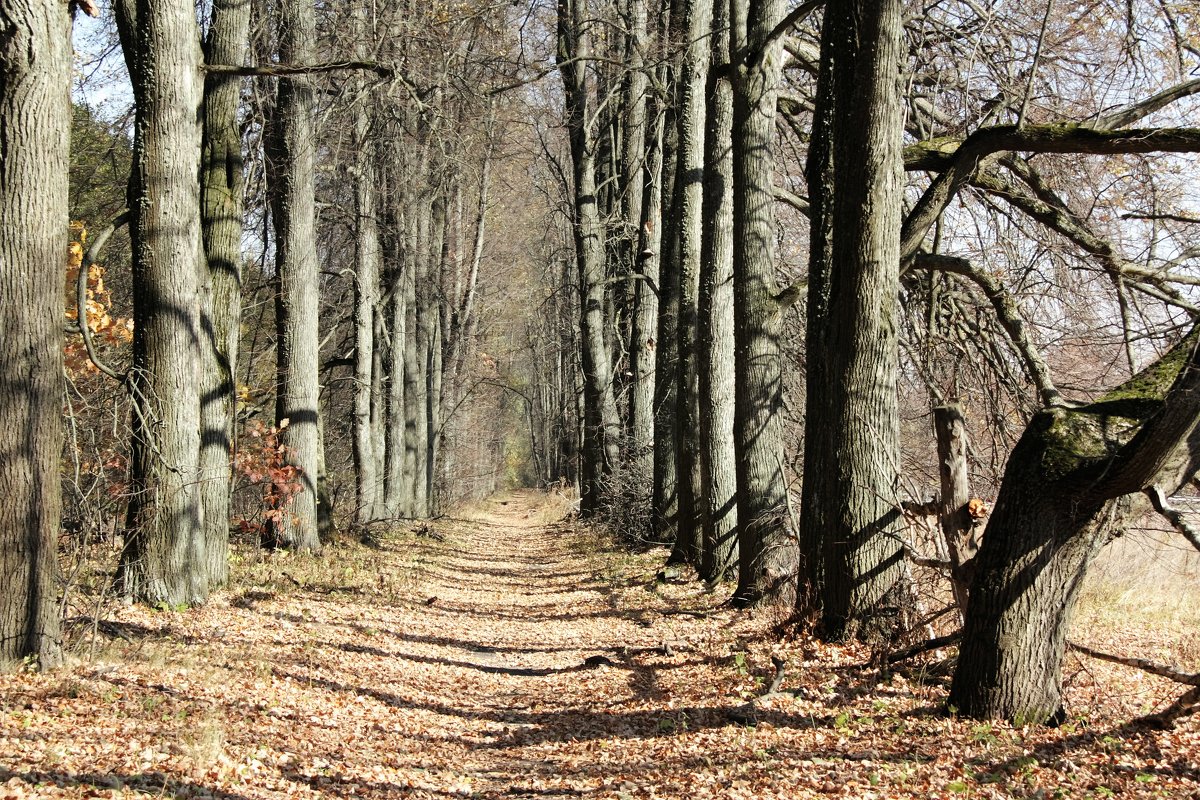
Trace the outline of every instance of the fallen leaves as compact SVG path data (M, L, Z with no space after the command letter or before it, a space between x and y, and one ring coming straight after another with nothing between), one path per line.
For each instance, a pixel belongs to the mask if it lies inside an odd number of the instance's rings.
M933 673L885 673L860 667L870 656L862 647L774 637L771 615L734 613L697 585L675 581L647 592L664 554L631 555L609 547L583 528L536 526L538 494L519 492L471 518L435 523L440 538L403 531L380 537L377 548L344 545L325 560L241 552L238 583L205 607L181 613L115 608L95 633L103 638L95 659L49 675L0 675L0 796L261 798L344 797L844 798L1189 797L1200 791L1196 721L1164 733L1125 726L1127 707L1104 702L1134 686L1143 705L1169 697L1172 688L1093 663L1070 684L1072 707L1081 715L1056 730L953 719L941 713L945 691ZM755 702L777 674L773 657L787 662L782 692Z

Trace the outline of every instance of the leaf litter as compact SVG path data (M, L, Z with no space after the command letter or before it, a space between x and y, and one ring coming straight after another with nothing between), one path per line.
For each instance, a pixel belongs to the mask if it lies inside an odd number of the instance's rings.
M547 521L547 495L520 491L494 500L463 518L439 520L429 530L381 535L374 547L340 544L320 558L239 552L233 586L202 607L178 613L123 606L80 624L95 638L73 665L50 674L0 674L0 798L51 797L305 798L686 798L1074 798L1127 797L1200 798L1200 731L1193 718L1168 732L1130 725L1130 717L1170 701L1179 692L1170 683L1107 664L1068 657L1071 721L1055 729L961 720L944 714L945 682L933 667L886 673L868 666L867 649L780 634L778 614L729 610L726 588L707 593L697 582L655 580L664 552L630 554L581 523ZM780 693L762 698L780 663L786 664ZM1127 649L1137 644L1109 639L1097 631L1096 642Z

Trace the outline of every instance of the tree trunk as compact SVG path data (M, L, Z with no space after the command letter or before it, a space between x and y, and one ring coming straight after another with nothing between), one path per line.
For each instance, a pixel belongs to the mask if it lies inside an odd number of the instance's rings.
M644 213L653 204L657 215L657 200L648 196L657 187L658 175L653 156L647 154L647 117L649 76L645 69L644 57L649 40L646 0L629 0L630 25L626 59L629 72L626 80L623 147L624 187L622 216L627 227L624 242L626 249L625 260L631 274L642 276L633 282L633 302L629 349L630 358L629 439L627 459L633 479L640 482L653 474L653 424L654 362L657 315L657 300L654 294L658 278L657 243L649 240L658 230L657 219ZM646 180L648 171L651 184L648 188Z
M733 436L735 379L734 375L733 262L732 87L728 77L717 74L729 68L730 0L715 0L713 12L712 70L708 79L705 150L704 229L701 259L702 270L698 306L699 328L698 384L703 541L700 576L709 582L721 579L737 560L736 459Z
M802 502L806 590L800 601L804 610L819 614L824 635L834 639L888 631L898 618L876 614L884 597L892 592L903 572L897 490L899 464L897 298L899 275L900 215L903 199L902 122L899 76L903 19L901 0L836 0L826 7L814 143L809 165L812 230L809 309L805 479Z
M1159 484L1168 495L1182 487L1200 468L1200 332L1198 328L1169 354L1097 402L1081 407L1044 409L1032 419L1009 459L1000 491L978 554L960 652L948 702L965 715L978 718L1000 717L1024 724L1063 719L1061 665L1067 633L1078 592L1096 553L1150 506L1141 490Z
M315 221L313 91L309 75L297 75L279 79L271 140L271 202L275 233L278 292L276 297L278 386L276 416L288 463L295 468L300 490L292 497L273 530L276 545L294 550L320 550L317 516L320 436L318 428L319 402L319 267L316 254ZM315 50L315 14L307 0L285 0L279 4L279 58L282 63L304 64L312 61Z
M372 423L372 411L375 406L373 375L375 356L375 316L378 297L380 250L377 210L378 179L370 120L366 104L356 104L354 126L355 171L353 175L356 207L356 260L354 320L355 336L353 453L355 469L357 507L355 517L358 524L365 524L379 516L380 477L376 473L380 460L375 450L375 432ZM364 7L353 11L361 48L366 48L365 35L367 26ZM364 49L359 56L367 55Z
M952 591L960 612L965 615L968 605L968 596L977 544L973 539L974 521L968 508L971 498L967 456L968 444L966 426L961 407L956 402L934 408L934 422L937 447L941 492L939 500L939 520L950 561Z
M676 173L679 291L676 385L676 443L678 499L678 522L674 548L670 560L700 566L702 543L700 447L697 360L697 314L700 285L705 162L705 96L710 58L713 13L712 0L684 0L680 22L686 44L679 78L678 149Z
M620 427L612 385L610 354L605 342L605 230L598 205L595 162L597 150L588 74L591 51L590 36L580 3L569 0L558 0L558 59L566 93L566 114L571 146L574 184L574 236L580 296L580 319L584 442L582 464L580 510L583 515L594 515L601 507L605 481L617 464Z
M231 463L235 434L236 390L236 367L241 315L241 254L243 227L243 167L241 133L238 120L241 77L211 74L205 77L201 169L201 222L206 269L201 273L203 347L206 365L201 400L201 437L200 468L204 478L201 488L209 584L214 588L225 583L228 577L228 540L230 523ZM210 64L241 65L246 59L250 20L250 3L233 0L220 0L213 5L212 18L205 47L205 61Z
M199 283L202 261L198 167L200 163L202 78L199 32L192 4L174 0L118 4L118 22L136 102L134 165L130 181L131 236L133 244L133 299L135 328L129 385L134 404L128 525L118 578L122 591L133 598L172 607L201 602L208 597L209 583L200 491L200 395L195 368L203 362Z
M406 397L411 397L409 408L412 440L411 451L411 516L423 518L428 515L427 472L429 428L429 386L428 353L430 336L431 268L431 244L434 209L430 197L424 197L419 202L415 258L416 269L409 338L412 357L412 381L406 387Z
M61 530L62 381L62 283L68 232L68 160L71 112L69 92L71 59L70 18L64 5L46 1L29 3L0 0L0 19L4 19L4 35L0 43L0 132L5 147L0 164L0 289L7 308L0 321L0 484L6 491L0 509L0 582L5 588L0 606L0 661L10 664L27 660L44 669L61 664L60 610L57 601L57 540Z
M732 21L734 50L750 49L755 55L736 66L733 75L733 168L735 369L736 383L734 438L737 470L739 537L739 581L734 601L741 605L793 602L797 556L789 518L780 413L782 406L782 367L779 341L783 307L775 286L776 234L773 179L776 100L782 65L781 41L768 42L768 35L781 19L783 4L780 0L751 0L746 7L734 6L747 16Z

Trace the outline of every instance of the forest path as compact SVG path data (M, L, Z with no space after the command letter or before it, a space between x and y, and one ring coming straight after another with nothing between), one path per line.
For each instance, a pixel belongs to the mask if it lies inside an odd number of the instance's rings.
M392 531L375 547L342 543L317 556L265 553L247 542L234 553L233 585L203 607L180 612L100 605L82 590L68 596L76 660L66 668L49 674L0 673L0 800L27 797L114 798L153 797L282 800L286 798L601 798L613 800L664 798L907 798L1101 796L1200 798L1200 729L1194 721L1172 733L1128 728L1133 705L1152 707L1179 696L1176 685L1130 680L1097 664L1074 676L1070 692L1093 716L1049 730L945 718L945 692L934 674L892 675L860 667L870 654L859 645L825 645L808 638L778 638L770 614L733 612L695 581L655 581L665 550L636 554L577 523L557 521L568 503L543 493L516 492L488 500L471 513ZM772 656L787 659L786 694L761 698L774 673Z

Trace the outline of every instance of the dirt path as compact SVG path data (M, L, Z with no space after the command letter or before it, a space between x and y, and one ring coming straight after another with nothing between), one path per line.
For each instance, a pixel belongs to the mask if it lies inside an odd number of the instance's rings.
M706 594L696 583L654 581L663 552L634 557L551 520L544 494L518 493L494 499L468 518L438 521L429 532L388 535L378 549L341 545L317 559L239 550L233 587L203 608L177 613L110 607L75 635L84 644L77 664L51 675L0 674L0 797L410 798L665 798L1200 797L1200 732L1194 723L1172 733L1133 730L1098 716L1054 729L1022 729L943 716L944 690L937 682L859 669L865 650L767 636L772 619L717 608L723 596ZM788 694L751 706L772 676L772 649L789 661ZM1121 695L1151 706L1177 690L1169 686L1155 694ZM1113 691L1098 682L1089 690L1081 679L1071 691Z

